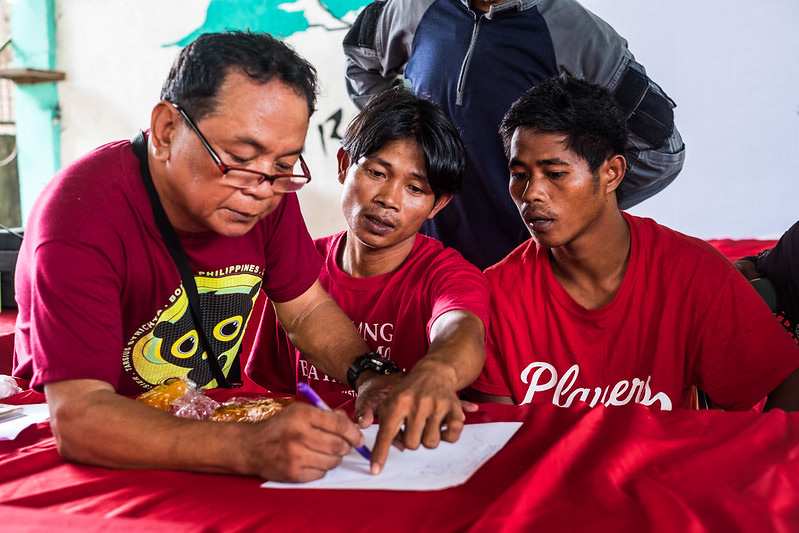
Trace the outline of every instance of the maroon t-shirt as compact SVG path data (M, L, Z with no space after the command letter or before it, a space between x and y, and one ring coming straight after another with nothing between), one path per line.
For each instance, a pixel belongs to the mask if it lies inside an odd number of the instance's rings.
M120 394L136 394L172 376L189 377L203 387L215 386L189 310L180 277L155 225L149 200L129 141L120 141L100 147L56 174L37 200L28 221L16 271L16 293L19 309L15 341L14 375L32 380L30 385L40 391L45 383L69 379L98 379L112 384ZM322 263L302 219L296 194L285 194L277 208L243 237L225 237L212 232L178 234L195 275L207 333L226 375L238 350L256 295L261 287L274 301L288 301L304 293L316 281Z

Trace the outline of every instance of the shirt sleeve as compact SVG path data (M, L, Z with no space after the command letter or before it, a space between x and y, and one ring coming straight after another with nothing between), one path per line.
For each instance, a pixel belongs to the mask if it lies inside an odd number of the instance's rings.
M489 323L489 309L490 293L485 275L476 267L469 263L453 250L444 251L452 256L439 265L433 272L428 273L431 287L432 310L431 317L427 325L427 335L429 340L431 330L434 323L439 317L447 312L455 310L465 310L473 313L481 319L487 332Z
M39 246L34 253L34 264L32 271L29 343L29 353L33 354L33 379L30 386L39 391L48 382L70 379L94 379L104 381L118 388L120 373L120 355L123 349L122 338L121 279L109 257L96 247L80 242L70 243L51 241Z
M346 86L349 96L358 109L362 109L373 95L402 82L400 77L410 56L413 37L417 25L423 14L434 0L389 0L372 2L362 10L343 40L343 47L346 58Z
M322 259L315 247L303 219L296 194L287 192L278 207L268 218L266 231L271 233L266 242L265 251L266 264L263 290L273 302L287 302L301 295L309 289L317 279L322 265Z

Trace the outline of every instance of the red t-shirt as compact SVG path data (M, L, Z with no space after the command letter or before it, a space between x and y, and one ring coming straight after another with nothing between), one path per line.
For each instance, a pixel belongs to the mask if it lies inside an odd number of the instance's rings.
M327 258L319 276L320 282L347 315L351 318L371 349L393 359L406 372L427 353L430 329L437 318L450 310L465 310L477 314L487 327L489 292L484 275L453 249L444 247L439 241L418 234L409 256L397 271L368 278L357 278L344 273L336 263L337 253L347 234L343 233L316 240L317 249ZM295 392L297 380L307 382L332 405L338 405L356 395L346 383L339 383L315 368L288 342L286 335L275 321L272 306L268 305L256 353L248 365L247 374L256 382L275 392Z
M102 146L56 174L36 202L26 226L16 272L16 294L19 310L15 340L15 375L32 380L30 385L40 391L45 383L61 380L87 378L110 382L120 394L136 394L171 376L189 377L202 386L216 385L205 360L178 273L155 224L149 200L129 141L121 141ZM277 209L242 237L229 238L211 232L199 234L177 232L195 275L207 332L226 375L232 365L259 289L277 301L287 301L304 293L315 281L322 263L304 224L295 194L285 194Z
M516 403L549 402L565 408L577 402L612 405L640 403L664 410L689 406L693 385L705 391L716 405L728 409L747 409L760 401L799 365L799 350L751 286L730 263L707 243L663 227L649 219L634 217L625 213L632 239L629 264L622 284L611 304L589 311L574 301L556 279L551 269L549 249L539 247L530 239L501 262L485 271L492 291L491 322L487 343L487 359L483 372L472 387L487 394L511 396Z

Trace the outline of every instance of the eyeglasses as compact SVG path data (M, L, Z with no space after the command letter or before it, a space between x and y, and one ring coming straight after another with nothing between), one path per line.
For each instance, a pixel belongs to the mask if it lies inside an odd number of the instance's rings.
M213 159L218 169L222 172L224 181L228 185L241 189L253 188L259 186L265 181L269 181L273 190L278 193L295 192L311 181L311 174L301 154L298 158L302 174L286 173L267 174L256 170L231 166L223 163L219 157L199 130L194 122L178 104L170 102L181 114L198 137Z

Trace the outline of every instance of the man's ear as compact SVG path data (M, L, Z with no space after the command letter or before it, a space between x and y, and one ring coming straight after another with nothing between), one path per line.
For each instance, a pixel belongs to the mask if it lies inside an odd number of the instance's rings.
M178 111L168 102L162 99L153 109L151 115L150 133L149 138L154 152L153 156L160 161L167 161L169 158L171 145L174 138L178 117Z
M453 193L442 193L438 198L435 203L430 213L428 214L427 219L431 219L442 209L450 202L453 197Z
M342 147L340 147L337 153L338 171L338 178L339 182L343 184L345 180L347 172L350 166L351 161L349 153Z
M606 188L605 190L606 194L611 194L618 188L621 183L626 171L626 159L621 155L617 154L608 159L603 165L607 177Z

